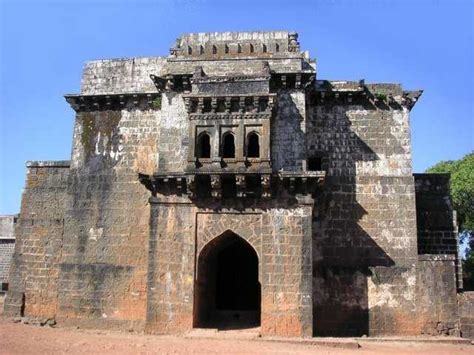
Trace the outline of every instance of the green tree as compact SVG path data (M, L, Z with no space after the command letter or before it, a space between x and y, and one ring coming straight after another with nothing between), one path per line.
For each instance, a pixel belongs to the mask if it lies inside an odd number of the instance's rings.
M428 173L448 173L451 175L450 182L450 186L454 209L457 211L457 216L461 243L467 243L467 248L463 262L464 289L474 290L474 151L459 160L451 161L442 161L427 170Z

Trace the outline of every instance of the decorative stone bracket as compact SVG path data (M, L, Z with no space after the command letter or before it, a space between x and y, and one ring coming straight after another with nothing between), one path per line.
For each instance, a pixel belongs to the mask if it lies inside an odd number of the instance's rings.
M402 91L400 85L388 84L365 84L365 80L341 82L333 82L321 80L316 82L313 90L309 92L310 98L313 105L322 105L330 103L347 105L354 104L358 104L362 105L369 104L374 107L382 109L400 109L405 106L410 111L424 91L420 90L412 91Z
M275 174L221 174L217 173L209 174L187 174L183 173L169 174L157 174L151 175L139 174L139 180L155 197L158 193L165 195L175 195L179 196L186 195L192 199L199 198L203 199L210 198L216 199L231 198L250 198L265 199L294 197L300 195L312 195L320 185L324 182L325 176L325 172L321 171L313 172L282 172Z
M160 93L154 92L152 93L134 93L120 94L98 95L79 95L69 94L64 96L66 100L76 112L104 111L105 110L118 110L136 108L144 109L143 110L155 108L154 100L162 96Z
M257 119L262 118L270 118L276 102L276 94L268 94L264 95L250 95L216 96L184 95L185 106L190 119L221 119L223 115L227 115L231 114L234 118L249 118L247 115Z
M163 76L158 76L151 74L150 77L159 93L172 91L181 92L191 92L191 85L190 80L193 75L176 75L170 74Z

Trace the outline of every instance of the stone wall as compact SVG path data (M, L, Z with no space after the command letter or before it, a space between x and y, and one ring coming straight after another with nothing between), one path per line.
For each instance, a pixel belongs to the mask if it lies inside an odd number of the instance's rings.
M458 294L458 302L460 322L461 332L461 336L465 338L469 338L474 339L474 292L463 292Z
M306 157L321 157L322 168L327 171L323 205L317 206L313 225L314 299L314 321L315 335L352 335L417 334L414 322L416 273L415 266L417 253L414 185L411 173L411 160L409 114L405 109L397 109L366 104L348 104L340 100L330 100L320 104L312 105L307 110L306 135ZM395 95L399 95L400 87L388 87ZM374 84L372 90L378 89Z
M13 257L14 248L15 244L15 239L0 239L0 284L7 283L8 285L10 265Z
M414 174L416 190L417 221L418 235L418 248L419 254L448 254L457 255L458 251L457 233L449 187L449 174Z
M461 260L458 253L459 248L458 231L455 211L453 209L449 183L449 174L414 174L415 180L417 215L418 243L418 250L419 254L447 254L455 256L456 264L457 286L459 290L463 288Z
M300 90L281 90L277 99L277 107L276 114L272 122L271 137L271 146L272 168L275 171L301 171L303 168L303 162L305 158L305 118L306 114L305 97L304 91Z
M17 222L16 231L17 239L10 274L10 286L5 303L5 313L9 315L18 315L23 313L33 317L54 318L57 311L58 283L59 265L63 240L64 222L64 208L67 195L67 184L69 173L69 161L64 161L48 162L27 162L27 177L22 199L20 214Z
M197 208L184 199L172 202L162 195L159 200L152 203L152 212L148 264L148 286L147 331L153 333L181 333L191 330L197 320L193 318L193 307L200 307L196 300L200 298L198 262L202 252L208 244L213 243L227 231L231 231L247 241L255 250L259 257L259 279L262 289L261 314L262 334L282 336L312 336L311 292L311 225L311 206L289 207L287 203L280 206L261 206L265 208L239 209L224 209L213 206Z
M15 238L14 229L16 223L17 217L16 215L7 215L3 216L0 216L0 284L8 284L10 265L12 260L15 242Z
M457 228L449 188L449 174L414 174L415 181L419 260L417 268L418 274L417 296L419 308L419 320L421 324L421 333L435 335L460 335L460 320L458 312L458 301L456 297L457 289L462 288L462 280L460 262L458 254Z
M416 197L412 173L409 119L410 101L399 85L325 81L315 84L315 64L300 52L296 37L285 32L235 34L196 34L182 37L176 49L185 50L189 44L205 47L202 59L184 52L165 58L158 57L92 61L85 65L80 96L66 96L76 113L71 162L29 163L12 270L12 287L5 306L9 314L56 318L62 322L89 326L125 328L158 333L180 333L196 325L200 253L229 231L238 235L258 253L261 290L261 322L263 335L300 336L321 335L345 336L372 335L457 334L454 270L456 266L453 221L446 182L416 176ZM271 147L273 178L297 172L301 182L309 176L310 158L321 163L310 170L326 170L325 185L304 201L301 196L283 195L248 206L237 198L226 204L207 198L192 200L181 189L179 193L149 191L139 182L138 173L177 184L187 180L193 160L194 126L190 123L184 100L193 94L186 86L174 91L172 83L189 79L199 65L207 75L228 75L228 79L201 80L200 88L217 101L214 88L232 87L232 95L245 86L239 82L261 82L250 87L277 97L277 104L272 113L271 129L261 128L263 153ZM217 127L253 124L243 107L237 118L208 117L197 123ZM229 166L222 170L218 144L222 141L215 139L212 149L218 173L236 174ZM233 52L242 44L243 53L213 53L215 44L221 52L228 43ZM243 159L244 134L239 134L236 150ZM217 179L209 179L213 197L219 197ZM256 53L249 44L258 44ZM150 77L155 74L158 88ZM295 177L288 188L295 188ZM421 237L417 246L417 227ZM205 168L197 172L211 174ZM234 83L226 87L221 81ZM267 43L269 52L262 52Z
M156 75L160 75L166 58L160 57L145 57L143 58L129 58L105 60L99 60L86 62L83 72L81 88L82 95L89 95L126 93L149 92L155 92L156 89L150 77L151 74Z
M17 215L4 215L0 216L0 239L15 239L14 230L15 225L17 217Z
M148 191L138 182L138 172L151 172L157 170L160 114L159 110L134 108L114 111L97 111L77 113L70 175L69 198L65 208L64 242L59 277L60 286L58 320L88 326L94 325L141 329L145 320L147 245L149 234L149 220Z
M435 255L425 254L419 256L419 261L417 265L417 275L418 273L417 287L418 321L421 327L421 334L438 335L451 335L460 336L459 325L458 306L456 296L457 289L456 284L456 260L454 255Z

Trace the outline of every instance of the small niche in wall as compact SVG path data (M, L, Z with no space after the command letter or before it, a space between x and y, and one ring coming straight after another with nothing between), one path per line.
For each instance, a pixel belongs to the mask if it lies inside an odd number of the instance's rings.
M322 169L322 158L320 157L311 157L307 159L307 170L310 171L321 171Z

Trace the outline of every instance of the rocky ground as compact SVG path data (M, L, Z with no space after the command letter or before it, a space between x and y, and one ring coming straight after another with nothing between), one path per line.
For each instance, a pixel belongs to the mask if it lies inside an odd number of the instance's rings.
M205 339L197 337L192 338L163 336L154 336L131 333L123 333L114 331L88 330L34 325L28 324L16 323L0 317L0 354L7 354L80 354L84 353L95 354L186 354L246 354L250 353L269 354L402 354L428 354L432 355L443 354L474 354L474 346L467 344L445 345L447 344L403 342L360 342L360 349L351 349L302 344L285 343L260 340L228 339Z

